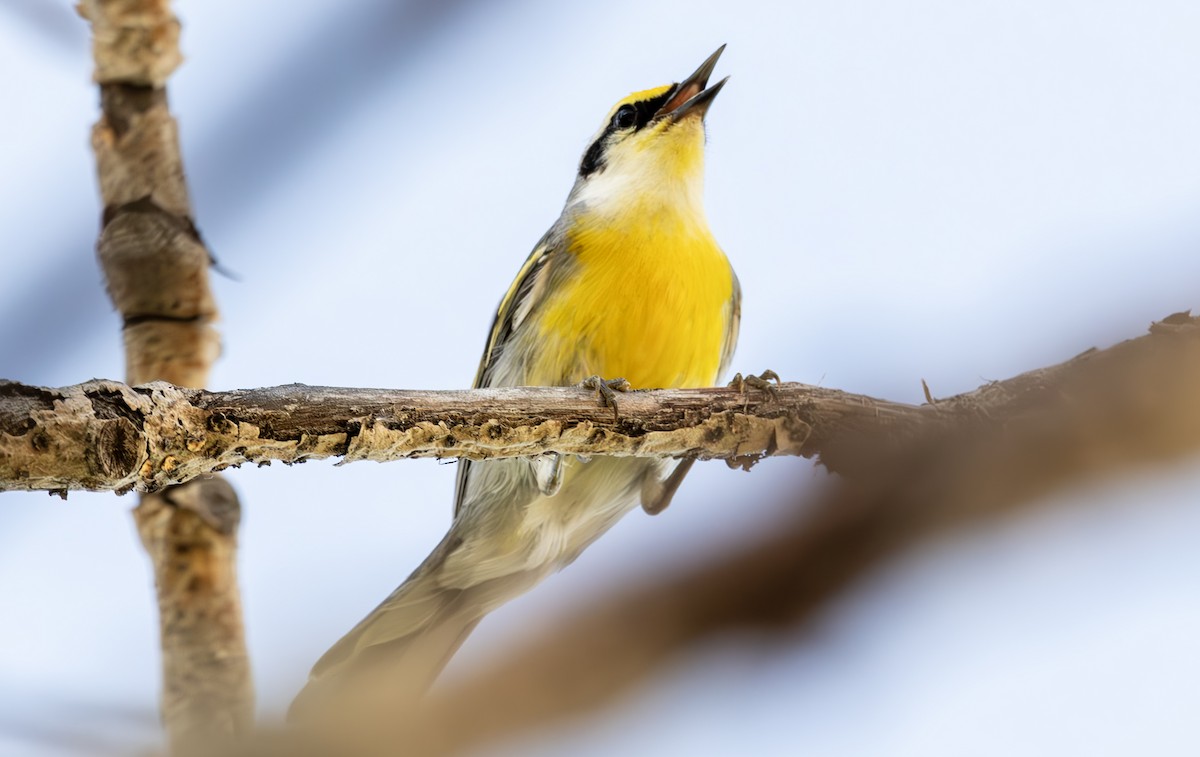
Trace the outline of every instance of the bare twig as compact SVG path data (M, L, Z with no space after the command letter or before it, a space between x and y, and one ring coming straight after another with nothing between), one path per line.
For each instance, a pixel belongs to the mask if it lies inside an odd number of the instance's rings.
M175 122L168 109L165 81L182 60L178 47L179 25L166 0L81 0L78 10L92 25L96 83L100 86L102 114L91 135L104 210L97 250L111 298L123 317L127 378L132 384L161 379L183 386L202 387L220 344L212 324L218 314L206 279L210 256L193 224ZM253 720L253 691L244 639L235 567L238 499L227 483L211 478L146 496L134 512L140 534L156 571L163 652L163 718L176 753L248 730ZM125 454L120 422L100 432ZM126 458L93 457L89 459L102 470L125 464Z

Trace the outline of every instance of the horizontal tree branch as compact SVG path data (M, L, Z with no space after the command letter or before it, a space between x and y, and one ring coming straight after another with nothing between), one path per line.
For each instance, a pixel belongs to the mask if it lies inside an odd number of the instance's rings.
M134 387L112 381L95 380L59 390L0 381L0 490L156 490L241 463L298 462L326 458L385 461L416 457L462 457L476 459L535 455L550 452L623 456L685 456L728 459L744 466L766 454L812 455L848 434L878 431L881 426L901 430L926 413L920 408L801 384L783 384L771 393L725 388L632 392L619 396L619 415L598 403L595 391L569 387L534 387L475 390L420 391L315 387L297 384L260 389L213 392L155 383Z
M496 458L559 452L565 454L723 459L745 467L765 455L818 456L828 468L851 478L876 477L880 467L896 464L920 436L952 429L969 437L981 427L999 428L1029 417L1108 416L1125 424L1131 434L1148 424L1195 434L1200 422L1188 415L1200 380L1200 319L1181 312L1153 325L1149 334L1103 350L1090 350L1061 364L988 384L968 393L918 406L788 382L771 392L725 388L658 390L628 393L619 397L619 417L598 403L594 392L571 387L436 391L350 389L291 385L261 389L212 392L157 383L134 387L111 381L94 381L58 390L0 381L0 490L156 490L241 463L295 462L332 457L348 461L433 457Z

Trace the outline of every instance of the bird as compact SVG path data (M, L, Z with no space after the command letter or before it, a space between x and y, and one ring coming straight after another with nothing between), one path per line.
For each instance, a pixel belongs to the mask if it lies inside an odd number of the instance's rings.
M635 92L616 102L587 146L560 216L535 246L503 297L493 321L473 386L477 387L584 385L599 393L599 400L618 409L617 390L713 386L728 369L740 327L741 289L736 275L709 228L703 204L706 113L729 77L707 86L724 48L723 44L683 81ZM453 521L445 537L410 577L320 658L288 715L295 721L324 694L332 695L367 677L397 702L422 696L482 617L574 561L593 542L639 504L652 515L667 507L693 461L551 455L537 457L458 462Z

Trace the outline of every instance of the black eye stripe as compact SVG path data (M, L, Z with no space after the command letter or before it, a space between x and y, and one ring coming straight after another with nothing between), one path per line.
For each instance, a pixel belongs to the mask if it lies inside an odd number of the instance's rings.
M580 165L579 174L585 177L593 173L599 168L603 150L605 137L607 132L590 145L585 153Z
M668 100L675 91L678 85L674 85L661 95L651 99L638 102L633 104L637 113L637 119L635 123L635 129L640 129L647 125L657 112Z
M617 125L617 118L615 113L603 132L588 148L581 161L579 175L585 177L602 168L604 160L604 151L610 136L622 128ZM634 130L639 130L648 124L661 107L668 101L678 88L677 83L660 95L649 99L631 103L635 111L636 118L633 124Z

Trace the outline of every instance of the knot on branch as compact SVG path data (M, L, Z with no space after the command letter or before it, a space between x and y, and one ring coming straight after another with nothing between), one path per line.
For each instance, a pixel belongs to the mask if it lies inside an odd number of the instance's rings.
M138 470L144 454L143 438L136 427L128 419L116 418L96 425L93 429L89 429L89 436L83 452L89 474L99 480L123 479L128 478Z

